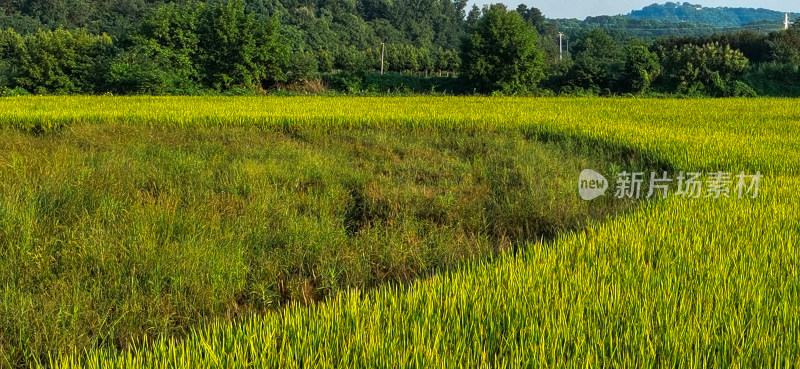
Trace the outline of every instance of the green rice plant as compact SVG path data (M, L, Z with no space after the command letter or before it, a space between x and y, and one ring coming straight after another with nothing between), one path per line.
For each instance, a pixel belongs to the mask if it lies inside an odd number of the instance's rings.
M657 161L672 163L679 167L711 169L730 167L738 170L755 169L772 173L797 173L797 142L792 135L800 118L795 99L721 99L711 102L701 99L646 99L437 97L83 97L20 97L0 98L0 125L28 130L38 126L47 131L82 123L121 124L156 127L227 127L232 126L265 127L280 126L290 131L296 127L312 126L319 130L359 127L437 127L461 130L501 130L511 128L522 128L533 137L567 137L583 143L591 142L600 148L624 147Z
M429 97L389 98L208 98L14 97L0 100L0 125L5 125L2 157L3 286L0 358L10 365L113 368L142 367L580 367L614 366L727 367L797 366L800 362L798 257L800 140L795 136L800 115L795 99L698 100ZM575 198L574 182L581 168L594 168L612 176L624 168L763 173L759 198L650 200L633 211L608 199L590 204ZM30 125L46 121L59 128L28 134ZM290 303L277 310L264 310L280 301ZM536 241L543 233L555 236L551 242Z

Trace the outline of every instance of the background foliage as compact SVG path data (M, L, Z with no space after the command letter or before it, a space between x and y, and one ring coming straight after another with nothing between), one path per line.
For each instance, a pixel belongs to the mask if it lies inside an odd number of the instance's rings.
M625 16L590 17L583 21L546 18L538 9L521 4L512 10L503 5L467 8L465 0L438 0L406 1L360 0L340 2L321 0L195 0L120 2L108 0L71 0L4 1L0 23L7 29L0 34L0 94L164 94L193 95L206 94L319 93L327 90L363 94L408 93L466 93L611 95L620 94L734 96L770 95L797 96L797 89L781 86L778 70L792 72L800 63L800 29L795 25L786 31L759 25L778 13L761 9L704 8L685 4L653 5ZM408 83L410 79L435 78L451 78L455 80ZM736 22L738 28L719 28ZM652 33L660 27L671 32Z

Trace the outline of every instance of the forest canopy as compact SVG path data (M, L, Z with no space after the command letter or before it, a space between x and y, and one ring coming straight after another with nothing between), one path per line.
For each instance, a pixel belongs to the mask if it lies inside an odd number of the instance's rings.
M294 92L317 93L331 90L352 93L469 93L605 95L630 94L682 94L712 96L799 95L800 29L795 21L789 30L751 29L740 25L775 18L776 12L762 9L700 8L688 3L653 5L624 16L590 17L583 21L546 18L539 9L522 4L514 8L501 5L467 8L466 0L342 0L214 0L210 1L92 0L2 0L0 4L0 94L194 94ZM720 25L738 24L738 30L720 32Z

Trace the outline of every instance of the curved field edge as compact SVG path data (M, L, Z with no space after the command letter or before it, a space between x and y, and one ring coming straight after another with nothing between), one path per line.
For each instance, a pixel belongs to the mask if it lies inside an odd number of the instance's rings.
M680 169L731 168L766 172L761 197L754 200L671 200L651 202L636 212L588 227L584 232L565 234L551 244L530 244L523 256L473 265L417 283L404 292L388 287L366 295L351 291L313 308L296 307L234 325L218 324L199 329L188 340L152 342L127 352L92 351L82 358L70 357L52 358L57 366L120 367L319 367L380 366L407 367L496 366L500 367L601 365L638 366L661 364L688 367L734 364L784 366L797 365L800 358L798 304L798 216L797 139L790 134L796 126L797 108L787 100L684 100L691 108L667 112L662 121L658 116L626 126L613 119L548 123L541 117L542 132L562 132L562 137L587 137L639 151L649 150ZM550 103L583 104L587 116L599 116L602 109L609 109L608 116L626 116L628 99L614 110L606 100L554 100ZM736 112L756 111L765 133L755 132ZM680 119L693 119L700 128L678 130ZM702 130L718 139L696 148L691 142L703 140ZM513 125L514 113L499 122ZM731 113L725 104L744 105ZM661 102L677 107L681 100ZM520 103L534 105L539 98ZM672 125L673 131L657 128ZM607 127L617 125L616 134Z
M415 283L405 292L388 287L368 295L353 291L312 308L294 307L272 315L251 318L240 324L215 324L196 331L189 339L152 342L124 354L94 350L84 358L61 358L55 362L62 367L118 368L135 367L163 368L280 367L526 367L667 366L690 367L723 366L795 366L800 358L800 289L798 283L798 201L791 194L800 182L795 178L773 176L774 184L759 201L653 201L639 211L593 226L582 233L570 233L550 244L531 244L522 257L507 257Z

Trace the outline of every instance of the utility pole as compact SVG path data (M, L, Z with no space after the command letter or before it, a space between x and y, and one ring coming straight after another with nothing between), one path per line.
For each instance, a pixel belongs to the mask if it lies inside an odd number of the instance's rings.
M562 45L563 32L560 32L558 33L559 37L559 61L560 63L563 59L563 43Z
M789 17L788 13L785 13L785 19L784 23L785 27L785 30L788 30L789 28L790 23L789 21Z
M381 43L382 47L381 48L381 75L385 74L384 73L384 61L385 47L385 43Z

